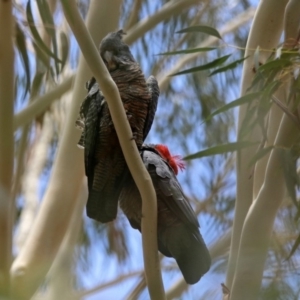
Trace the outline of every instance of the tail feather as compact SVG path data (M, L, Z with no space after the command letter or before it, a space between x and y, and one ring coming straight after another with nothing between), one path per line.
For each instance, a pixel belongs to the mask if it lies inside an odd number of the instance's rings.
M100 222L105 223L109 222L115 219L117 214L118 200L118 196L114 197L113 195L109 196L106 196L102 193L94 190L90 190L86 207L87 215L88 217L96 220Z
M185 281L189 284L193 284L199 281L202 276L209 270L211 262L210 254L207 248L199 231L192 230L185 225L181 224L176 226L171 226L165 229L163 233L159 235L159 249L164 255L171 256L175 258L180 269L184 277Z

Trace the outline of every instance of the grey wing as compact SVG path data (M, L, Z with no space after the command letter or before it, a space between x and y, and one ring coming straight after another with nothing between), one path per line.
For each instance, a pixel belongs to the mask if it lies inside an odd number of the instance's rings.
M193 209L190 204L186 198L178 181L174 173L169 165L157 153L149 151L144 151L143 156L143 160L145 164L152 179L157 195L177 217L181 220L186 224L195 228L195 229L199 227L199 225L196 214L194 213Z
M149 105L147 117L145 123L143 135L144 140L145 140L151 128L156 111L157 107L158 100L160 92L159 89L158 83L155 77L151 75L147 80L146 84L147 82L148 89L151 95L151 99Z
M79 116L76 121L75 124L77 128L83 131L81 135L80 139L77 145L78 145L79 148L85 148L85 125L87 116L91 102L96 96L94 97L97 93L103 98L103 96L100 90L99 86L94 77L93 77L88 81L86 83L86 88L88 91L88 93L86 97L83 101L80 107Z

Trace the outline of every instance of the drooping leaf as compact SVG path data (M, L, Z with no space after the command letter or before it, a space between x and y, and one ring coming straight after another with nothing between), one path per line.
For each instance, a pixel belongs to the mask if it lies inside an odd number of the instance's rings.
M240 142L236 142L218 145L198 152L191 155L189 155L183 158L184 160L188 160L195 159L218 154L225 154L231 152L237 151L247 147L253 146L258 144L258 142L252 142L242 141Z
M209 76L212 76L218 73L224 72L235 68L241 63L249 57L248 55L247 57L245 57L241 59L235 61L225 66L215 70L211 73L210 72Z
M296 195L296 186L298 182L298 177L296 167L296 161L291 149L280 149L281 151L280 152L281 166L283 169L283 173L288 193L296 207L299 209L299 206Z
M297 249L299 247L300 243L300 236L299 234L293 246L287 259L290 259Z
M43 0L37 0L37 4L42 20L44 24L44 27L48 34L51 38L54 54L57 58L58 56L58 50L56 37L56 33L54 21L48 4L47 1ZM58 76L59 72L59 68L57 60L55 60L55 65L56 73Z
M69 51L69 42L66 34L64 33L66 32L60 32L60 40L61 48L60 53L61 51L62 60L61 69L60 71L61 73L66 63L68 57Z
M42 39L37 30L35 25L31 8L31 1L29 0L26 7L26 13L29 27L31 32L38 47L39 47L48 55L56 60L56 61L61 63L61 60L53 53L51 51L45 44Z
M259 66L258 70L262 72L265 71L271 71L275 69L281 70L284 68L292 65L292 62L289 60L288 59L284 59L280 58L281 59L276 59L265 63L260 66Z
M258 98L261 94L261 92L256 92L248 94L247 94L225 105L215 111L206 118L205 122L209 121L210 120L215 116L219 114L227 111L232 108L248 103L249 103L253 100Z
M30 89L31 77L30 70L29 59L26 46L26 41L23 32L19 26L19 25L16 21L16 44L18 49L21 56L25 71L26 78L26 82L24 94L23 98L25 98Z
M209 26L203 25L198 25L189 27L186 28L176 32L176 33L180 33L197 32L204 33L215 37L221 39L223 39L222 38L219 32L214 28Z
M211 62L203 65L201 66L196 67L185 70L174 74L169 75L169 76L173 76L186 74L201 71L206 70L217 67L218 66L224 63L231 55L230 53L230 55L226 55Z
M32 43L36 53L38 60L44 65L45 69L48 69L49 67L49 62L45 53L42 51L41 50L35 42Z
M260 49L258 45L255 51L253 56L254 66L254 73L256 73L258 69L261 64L260 60L259 62L259 57L260 51L259 51Z
M42 80L44 76L45 73L41 72L36 72L35 76L33 80L32 85L31 98L33 98L37 95L40 88L42 84Z
M172 55L183 54L187 54L201 52L206 52L211 51L216 49L218 48L210 47L205 47L201 48L197 48L181 50L168 52L160 53L156 55Z

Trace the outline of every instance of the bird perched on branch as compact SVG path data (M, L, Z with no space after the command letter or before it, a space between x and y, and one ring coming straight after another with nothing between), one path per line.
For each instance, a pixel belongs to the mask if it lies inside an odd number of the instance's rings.
M210 254L200 233L197 217L188 201L183 193L182 189L176 177L178 170L184 168L184 164L180 157L171 155L168 148L164 145L145 145L140 149L140 154L145 165L151 177L157 196L157 230L158 248L160 252L166 256L175 258L187 284L193 284L199 281L202 276L209 270L211 262ZM141 231L142 206L142 202L140 194L132 178L129 174L123 187L120 197L120 206L127 217L132 227Z
M83 130L78 146L84 147L85 172L88 179L88 188L87 215L91 218L104 223L111 221L116 218L119 195L123 184L124 174L128 168L120 146L119 141L109 110L107 103L94 77L86 85L88 92L87 96L81 105L79 118L76 123L77 127ZM151 127L156 110L159 93L159 89L156 79L152 76L146 81L145 77L138 64L133 57L128 46L123 42L122 38L124 34L123 30L108 34L100 43L100 54L112 78L115 82L118 88L130 126L132 130L134 139L139 149L141 147Z

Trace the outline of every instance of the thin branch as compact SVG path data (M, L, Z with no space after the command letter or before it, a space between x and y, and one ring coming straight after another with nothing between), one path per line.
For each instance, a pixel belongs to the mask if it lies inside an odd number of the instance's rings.
M29 299L43 281L58 251L66 232L78 197L84 172L83 167L83 152L76 147L80 133L74 126L78 113L80 104L85 96L84 83L91 74L83 59L80 58L77 70L73 92L73 98L67 110L67 117L65 123L64 129L57 153L50 180L33 227L28 237L24 246L14 262L11 271L13 297L17 299ZM87 17L87 25L96 43L100 41L108 31L114 30L117 26L120 12L117 8L120 7L121 1L114 1L113 5L110 0L103 0L101 1L92 1L90 7ZM107 12L110 11L110 20L103 25L103 19L107 19Z
M9 289L9 270L11 262L12 242L12 212L11 189L13 170L13 155L14 151L13 130L13 114L14 92L14 61L13 38L13 24L12 5L11 1L0 1L0 142L0 228L0 295L7 296Z
M144 274L139 280L135 287L126 298L127 299L133 300L137 300L142 291L146 288L146 280Z
M41 131L37 134L37 138L33 146L27 165L26 171L24 175L22 184L24 203L21 215L20 217L18 229L15 236L15 242L17 247L20 252L32 228L32 225L36 216L38 210L39 202L38 191L40 176L46 164L48 156L48 152L49 146L53 138L54 131L52 119L49 113L46 113L44 117L43 127Z
M125 43L132 44L136 40L141 37L147 32L153 28L158 24L163 21L177 14L179 14L185 9L193 5L198 4L203 1L197 0L174 0L172 1L168 1L160 10L156 12L151 16L147 18L142 20L129 30L128 35L124 39Z
M75 247L78 242L80 231L82 227L82 213L86 203L87 193L87 188L85 180L82 181L83 188L81 188L81 192L79 194L79 199L76 203L73 213L73 215L68 226L68 230L53 264L47 276L47 280L48 284L46 293L43 295L43 299L47 299L51 300L56 299L81 299L73 289L73 283L74 277L73 273L74 259L74 251Z
M75 75L72 75L66 79L60 84L44 95L43 96L39 96L32 100L30 104L20 112L15 115L14 120L14 130L16 130L20 127L30 122L37 116L46 110L52 103L60 98L66 92L71 89L72 85Z
M135 0L134 3L132 10L128 19L128 21L126 25L124 27L125 32L127 31L138 22L138 17L142 4L142 0Z
M82 52L86 60L96 79L99 84L108 104L111 116L128 166L141 195L142 199L142 213L143 217L141 226L142 230L143 249L145 272L149 291L151 299L165 299L159 264L157 248L157 208L156 197L151 178L142 161L135 143L132 139L132 134L119 93L116 85L112 79L101 58L83 22L77 9L75 1L69 0L62 1L65 16L76 38Z
M79 292L78 294L78 298L80 298L93 294L102 290L108 288L117 284L124 281L124 280L129 279L136 276L141 275L143 274L144 270L139 270L141 271L134 271L127 274L123 274L113 280L106 283L102 283L98 285L91 289L84 291Z
M220 31L221 37L228 33L230 33L240 28L244 24L248 22L252 19L255 12L255 8L250 7L246 11L235 18L231 21L226 24ZM169 71L168 69L168 74L172 74L178 72L185 65L198 58L202 54L196 53L190 54L184 55ZM157 77L161 91L165 90L167 86L172 78L167 76L165 71L157 76ZM212 45L219 40L211 36L204 41L197 45L195 48L207 47Z

